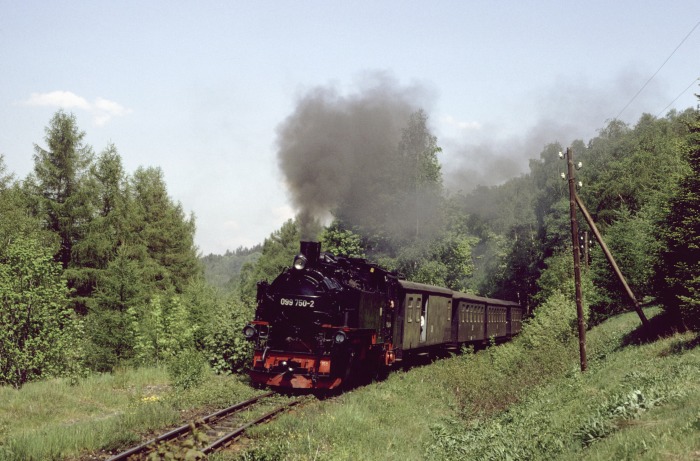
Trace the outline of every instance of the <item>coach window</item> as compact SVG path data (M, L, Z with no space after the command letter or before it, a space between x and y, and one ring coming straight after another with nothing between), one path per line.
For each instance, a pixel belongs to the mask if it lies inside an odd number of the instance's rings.
M413 298L409 296L407 310L407 315L408 323L411 323L412 321L413 305Z
M420 335L419 342L425 342L427 338L427 325L429 312L428 311L428 306L429 298L430 297L426 296L422 305L422 309L415 309L420 316L416 320L420 322Z

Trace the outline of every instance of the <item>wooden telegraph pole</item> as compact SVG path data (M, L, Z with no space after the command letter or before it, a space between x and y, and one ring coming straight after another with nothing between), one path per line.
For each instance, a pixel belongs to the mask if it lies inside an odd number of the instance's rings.
M576 216L576 188L574 172L573 150L567 147L566 152L570 201L570 214L573 256L574 262L575 292L577 311L579 341L580 361L581 372L585 372L587 368L586 347L586 328L583 310L581 280L580 255L579 234Z

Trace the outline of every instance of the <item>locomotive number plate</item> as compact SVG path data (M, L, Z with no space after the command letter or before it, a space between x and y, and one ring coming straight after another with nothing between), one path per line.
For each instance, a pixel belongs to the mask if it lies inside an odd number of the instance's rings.
M315 302L314 300L294 298L280 298L279 302L281 306L288 306L306 308L313 308Z

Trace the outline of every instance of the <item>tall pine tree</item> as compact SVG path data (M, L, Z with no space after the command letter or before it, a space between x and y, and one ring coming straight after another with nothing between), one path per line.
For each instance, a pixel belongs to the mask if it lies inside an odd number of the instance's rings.
M159 288L173 287L180 293L191 278L200 275L202 270L197 257L197 250L194 244L195 227L194 216L186 217L181 204L173 202L168 195L161 168L138 168L132 179L133 188L135 215L137 226L135 237L137 244L144 250L143 254L147 277Z
M75 116L59 110L51 120L46 130L45 140L48 150L35 144L34 166L37 194L40 198L41 215L46 219L48 229L56 233L60 239L60 249L54 258L66 269L69 265L74 242L83 237L84 225L90 218L90 211L86 204L86 191L82 181L92 159L92 151L90 146L84 144L85 133L79 130Z
M700 111L696 111L695 117L690 125L689 146L687 157L691 170L681 181L678 191L670 201L670 210L661 229L661 235L667 247L662 251L659 265L657 269L657 292L666 309L681 320L684 326L696 330L700 330Z
M92 216L88 190L86 186L85 177L92 160L92 149L84 143L85 132L79 130L75 116L59 110L51 120L46 130L45 140L48 150L35 144L34 167L34 176L29 178L28 183L32 187L36 202L36 210L39 218L45 220L46 228L57 236L60 243L54 258L65 269L69 287L76 291L77 296L73 298L73 307L78 313L87 314L87 308L82 299L86 290L85 285L89 285L84 272L72 270L76 267L72 262L74 244L84 238L87 225Z

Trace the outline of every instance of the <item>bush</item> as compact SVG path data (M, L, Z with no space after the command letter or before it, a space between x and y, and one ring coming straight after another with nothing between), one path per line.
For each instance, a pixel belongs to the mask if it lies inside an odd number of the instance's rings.
M536 309L533 316L525 321L522 332L516 339L516 343L529 350L535 350L553 342L565 343L572 338L577 330L577 317L575 307L570 299L558 291L554 291L545 302Z
M452 389L455 395L455 400L460 416L466 420L470 417L488 415L501 410L522 399L521 389L542 384L571 367L575 358L573 345L576 329L576 310L571 302L560 293L555 293L538 308L533 318L527 320L520 335L508 343L487 349L478 353L455 357L454 359L436 363L431 370L434 379L443 383L447 389Z
M248 309L239 301L232 301L230 305L220 308L208 330L208 334L203 338L203 344L209 364L216 373L225 374L242 372L248 367L252 352L252 344L243 338L242 331L243 327L253 318L253 311Z
M167 367L169 376L173 385L180 389L188 389L196 386L202 383L204 379L207 367L203 356L200 352L193 349L187 349L178 354L170 360Z

